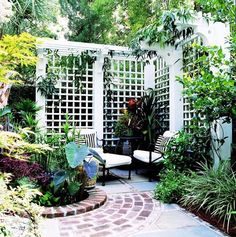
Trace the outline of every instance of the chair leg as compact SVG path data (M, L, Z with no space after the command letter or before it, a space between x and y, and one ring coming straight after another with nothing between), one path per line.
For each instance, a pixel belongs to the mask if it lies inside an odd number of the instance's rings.
M152 176L151 178L152 174L152 163L149 163L149 182L153 181L152 180Z
M103 175L102 182L102 186L105 186L105 165L103 165L102 168Z
M133 160L132 158L132 162L135 170L135 174L138 174L137 163L134 158Z
M132 162L129 166L129 174L128 178L130 181L131 177L131 174Z
M109 176L110 172L109 174L109 169L107 169L107 176Z

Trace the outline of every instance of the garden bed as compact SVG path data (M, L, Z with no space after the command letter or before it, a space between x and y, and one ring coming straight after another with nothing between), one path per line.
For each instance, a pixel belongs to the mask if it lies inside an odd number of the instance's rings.
M88 191L88 198L87 198L82 201L68 205L56 207L45 207L42 216L48 218L64 217L67 216L75 215L87 212L100 207L101 206L106 202L107 198L107 196L105 192L97 188Z

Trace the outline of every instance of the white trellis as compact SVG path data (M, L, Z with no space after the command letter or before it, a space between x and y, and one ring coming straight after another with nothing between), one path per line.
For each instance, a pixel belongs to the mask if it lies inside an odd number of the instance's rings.
M63 132L62 124L66 122L65 114L68 113L72 125L80 128L96 128L99 138L103 138L111 145L113 145L114 135L114 123L118 118L120 114L120 109L124 108L129 98L139 98L143 93L145 85L147 87L149 86L144 84L144 75L145 67L144 62L138 61L132 56L130 51L126 48L113 46L92 44L69 42L61 42L52 40L45 42L38 47L39 60L37 68L37 77L45 77L47 72L51 71L55 73L60 77L56 86L56 91L53 95L46 98L42 96L40 92L35 93L38 104L43 107L38 116L42 126L48 131ZM96 61L91 65L87 65L82 81L83 87L82 91L78 91L73 83L78 69L76 65L71 69L64 72L55 59L55 55L48 56L47 53L48 50L52 51L57 50L57 55L61 57L72 54L77 54L87 50L92 51L96 57ZM111 59L111 67L108 71L112 74L111 78L110 89L112 93L111 98L112 103L108 107L108 99L105 88L105 80L103 72L104 58L109 56L108 53L112 51L114 55Z
M93 128L97 130L99 138L104 138L111 145L113 145L114 135L113 125L120 115L120 111L129 98L136 98L140 97L145 89L150 88L156 89L160 104L161 112L165 114L165 118L163 124L166 129L174 130L178 130L182 129L184 125L188 125L194 113L189 106L187 99L182 97L182 85L175 80L177 76L181 77L184 71L193 70L193 66L194 60L197 56L195 52L191 54L185 55L183 50L194 41L202 42L205 45L211 46L216 45L221 46L228 56L226 38L229 34L229 28L228 24L208 22L199 14L193 21L187 24L193 28L195 33L193 37L184 42L177 48L169 46L161 49L158 45L147 46L144 42L142 45L143 49L153 50L157 51L158 56L151 60L149 64L141 61L137 61L131 54L128 48L114 46L51 40L46 41L38 46L38 50L39 60L37 68L37 76L46 76L46 68L58 73L60 79L57 85L57 92L50 98L44 98L38 91L36 96L38 104L43 107L38 116L42 126L49 130L54 130L58 132L62 132L62 125L65 121L65 113L71 114L71 121L74 126L85 128ZM91 65L87 65L86 72L83 76L83 91L78 93L72 82L75 76L76 66L65 74L62 73L61 68L57 66L55 60L47 57L47 49L54 50L58 50L59 56L65 56L72 53L77 54L87 50L93 51L96 56L96 61ZM110 73L112 74L110 89L112 92L112 104L109 105L107 95L105 91L105 81L103 69L104 59L109 56L109 52L112 52ZM228 137L222 149L229 151L224 157L229 157L231 141L232 141L231 129L231 125L227 125L224 135Z

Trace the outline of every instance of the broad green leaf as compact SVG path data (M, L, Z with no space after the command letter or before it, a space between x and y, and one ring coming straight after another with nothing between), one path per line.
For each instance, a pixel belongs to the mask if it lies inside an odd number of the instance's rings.
M73 196L74 195L79 191L81 184L80 182L71 182L68 186L68 190L70 195Z
M59 187L63 184L68 177L68 175L66 171L62 170L59 171L54 174L53 181L54 187L54 191L57 191Z
M83 162L86 157L87 156L89 152L88 147L84 145L78 148L77 144L75 142L71 142L67 144L65 148L66 156L68 163L71 168L75 168L80 165L83 165Z

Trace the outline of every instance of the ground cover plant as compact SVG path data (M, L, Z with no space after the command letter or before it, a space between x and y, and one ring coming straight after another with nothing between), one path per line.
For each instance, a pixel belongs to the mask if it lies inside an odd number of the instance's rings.
M202 165L202 169L198 172L191 175L187 177L182 187L184 190L184 195L182 195L181 200L182 205L186 206L193 209L202 209L212 216L216 216L222 224L222 227L225 227L227 231L236 226L236 218L235 214L236 204L236 175L234 171L230 168L230 164L226 162L227 163L221 163L218 169L215 169L206 165Z

